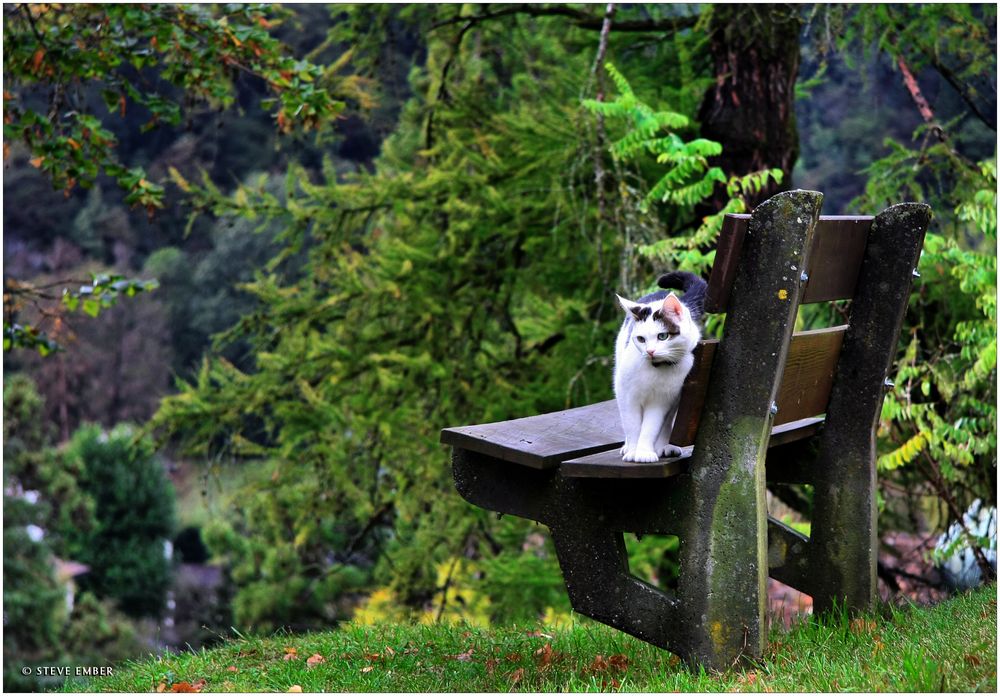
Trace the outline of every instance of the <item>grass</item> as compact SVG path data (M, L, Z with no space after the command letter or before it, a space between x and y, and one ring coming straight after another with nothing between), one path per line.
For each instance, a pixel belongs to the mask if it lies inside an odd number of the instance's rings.
M789 631L774 630L765 659L720 675L685 668L675 656L584 618L568 629L511 627L491 629L450 626L394 625L367 627L349 625L329 632L232 640L215 649L153 657L118 665L111 676L66 682L64 691L142 692L199 689L208 692L285 692L289 690L371 692L638 691L642 692L699 691L972 691L997 692L997 589L994 584L929 608L886 609L884 613L851 620L844 616L799 623Z

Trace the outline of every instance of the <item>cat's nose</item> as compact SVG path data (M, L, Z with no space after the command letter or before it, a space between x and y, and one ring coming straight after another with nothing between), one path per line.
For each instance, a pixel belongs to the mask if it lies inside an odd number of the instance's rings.
M655 351L651 349L649 349L648 351L647 349L647 354L651 357L653 357L655 353Z

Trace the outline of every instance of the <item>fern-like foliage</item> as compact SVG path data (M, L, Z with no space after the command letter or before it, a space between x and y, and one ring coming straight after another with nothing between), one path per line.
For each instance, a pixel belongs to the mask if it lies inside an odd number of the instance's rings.
M731 200L717 213L703 217L697 227L688 234L675 234L638 247L638 253L660 267L674 267L699 273L707 271L714 261L714 251L702 251L714 246L726 214L746 212L746 199L764 188L770 180L780 183L783 177L781 169L768 169L739 176L729 176L718 167L710 165L709 159L722 153L722 144L705 138L685 138L686 132L691 129L691 120L684 114L669 110L657 110L638 98L629 82L613 64L607 63L606 68L619 93L610 101L583 100L584 107L615 122L622 132L610 145L611 156L620 161L638 161L650 158L667 167L654 181L642 198L641 211L650 214L652 205L659 204L680 212L673 217L690 218L695 207L709 198L718 185L724 185Z

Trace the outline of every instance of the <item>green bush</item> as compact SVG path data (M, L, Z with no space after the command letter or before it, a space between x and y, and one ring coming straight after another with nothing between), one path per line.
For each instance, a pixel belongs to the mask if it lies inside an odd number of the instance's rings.
M84 426L75 433L67 448L67 455L83 463L83 474L79 485L95 500L96 525L92 531L64 530L72 557L90 566L90 573L81 579L81 586L92 591L98 596L115 599L123 611L132 616L155 616L161 612L170 580L170 565L164 553L164 542L170 538L174 525L174 493L148 441L137 438L129 426L119 426L107 433L97 426Z

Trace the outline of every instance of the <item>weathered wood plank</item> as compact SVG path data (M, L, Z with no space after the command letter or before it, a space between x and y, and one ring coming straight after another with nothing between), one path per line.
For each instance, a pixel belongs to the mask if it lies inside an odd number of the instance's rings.
M846 325L797 333L792 338L782 380L776 401L779 409L775 419L776 424L787 423L822 414L825 410ZM694 444L718 340L702 340L695 354L695 364L685 383L671 440L672 444L682 447Z
M624 441L616 400L610 400L587 406L547 414L500 422L443 429L441 436L441 443L485 454L502 460L540 469L556 467L564 459L620 447Z
M619 478L633 479L642 478L651 479L672 477L686 470L693 451L693 446L683 447L680 456L649 463L623 462L618 449L605 451L590 455L569 459L560 464L559 472L561 476L579 478ZM817 433L824 420L822 417L811 417L775 426L772 430L770 446L778 446L809 437Z
M559 469L560 475L567 477L582 478L667 478L677 475L686 469L694 447L685 447L680 456L648 463L623 461L618 449L567 460L561 463Z
M840 326L798 333L793 336L776 401L778 408L774 424L787 423L820 414L825 412L844 335L848 326Z
M801 303L805 304L853 297L869 231L874 218L870 216L821 216L815 231L807 267L808 280L804 288ZM726 215L718 242L715 261L706 293L705 312L720 313L726 310L739 261L750 215Z

